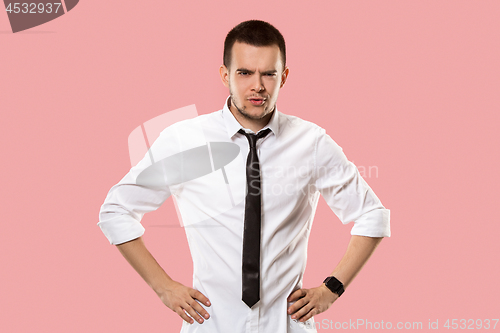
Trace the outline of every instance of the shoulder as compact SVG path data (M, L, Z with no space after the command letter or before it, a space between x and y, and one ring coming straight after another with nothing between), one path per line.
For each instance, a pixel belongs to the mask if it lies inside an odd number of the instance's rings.
M167 135L170 133L174 132L180 135L188 134L194 130L198 130L209 126L213 126L220 125L222 122L221 110L220 110L206 114L199 115L187 119L183 119L176 122L165 128L160 134Z
M279 115L280 123L280 128L285 132L291 132L297 135L306 133L311 134L317 136L323 135L326 133L325 129L318 125L310 121L308 121L299 117L282 113L280 111Z
M280 116L280 132L283 128L282 132L285 137L293 138L295 140L305 140L310 144L314 146L314 150L319 154L325 154L329 155L334 154L343 154L342 149L332 138L326 131L324 128L315 123L303 119L296 116L288 115L281 113Z
M181 119L169 125L162 130L151 146L153 152L164 157L168 156L199 146L206 145L206 135L205 135L210 128L220 128L219 111L218 111L207 114L191 116L189 119Z

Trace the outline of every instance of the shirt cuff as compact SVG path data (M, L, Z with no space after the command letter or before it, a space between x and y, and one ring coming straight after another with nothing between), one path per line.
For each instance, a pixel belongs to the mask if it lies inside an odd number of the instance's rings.
M119 215L107 220L98 222L97 224L101 229L104 234L108 240L112 245L117 245L134 239L140 237L144 234L145 230L141 223L136 220L128 215Z
M391 234L390 229L390 210L384 208L380 208L368 212L364 214L354 221L354 225L351 231L351 235L355 235L371 237L390 237Z

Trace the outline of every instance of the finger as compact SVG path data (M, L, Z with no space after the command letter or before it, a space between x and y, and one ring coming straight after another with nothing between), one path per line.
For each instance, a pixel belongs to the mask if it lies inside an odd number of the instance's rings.
M310 311L313 307L309 302L302 307L295 313L293 314L291 318L299 320Z
M190 317L187 314L183 309L179 307L178 310L175 311L182 319L190 324L193 324L194 322L194 320Z
M197 304L199 307L199 303L196 300L192 299L185 305L185 308L184 308L191 317L195 320L200 323L203 323L204 320L198 313L194 308Z
M315 315L319 313L316 308L313 308L313 309L306 314L306 315L301 318L300 319L301 322L304 322L308 320L314 316Z
M193 289L192 288L191 293L190 293L193 298L199 301L203 304L207 306L210 306L211 304L208 298L203 294L197 290Z
M305 305L309 302L307 298L301 298L289 307L288 312L288 313L292 315L294 314Z
M192 298L199 301L206 306L210 306L211 304L208 298L203 294L197 290L193 289L191 289L191 293L190 294ZM193 306L197 312L201 314L207 320L210 316L208 312L197 302L196 301L194 305Z
M206 319L209 319L210 315L209 314L202 305L195 300L193 300L190 304L193 309L203 317Z
M306 295L306 291L303 289L299 289L290 294L290 295L287 300L289 301L287 302L292 302L300 298L305 296Z

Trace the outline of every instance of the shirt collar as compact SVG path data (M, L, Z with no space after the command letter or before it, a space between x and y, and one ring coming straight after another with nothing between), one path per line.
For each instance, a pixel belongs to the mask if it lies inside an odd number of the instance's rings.
M222 110L222 114L228 135L230 140L242 127L245 130L243 127L236 119L229 109L228 103L229 105L230 95L226 100L226 101ZM263 129L270 128L273 134L277 137L279 134L279 113L276 105L275 109L271 118L267 125L263 127Z

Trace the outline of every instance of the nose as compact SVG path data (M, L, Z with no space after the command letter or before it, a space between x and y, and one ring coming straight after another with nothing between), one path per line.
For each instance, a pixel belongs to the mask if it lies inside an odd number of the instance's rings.
M265 90L265 88L263 84L262 79L260 75L255 75L256 79L254 83L253 82L253 86L252 90L257 92L261 92L261 91Z

